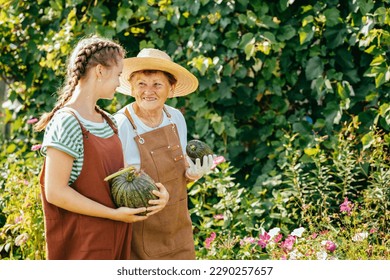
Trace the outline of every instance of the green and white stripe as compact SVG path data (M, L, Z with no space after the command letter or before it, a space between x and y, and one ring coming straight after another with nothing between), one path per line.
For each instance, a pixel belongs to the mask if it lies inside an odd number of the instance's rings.
M70 177L69 184L73 183L79 175L83 166L84 154L83 140L81 127L75 117L68 112L61 110L57 112L49 123L46 129L42 146L42 154L46 156L46 151L47 147L52 147L60 150L68 154L74 158L73 166ZM107 138L113 136L113 131L106 121L103 123L95 123L82 118L76 111L74 111L86 129L91 133L101 138ZM115 124L117 123L112 116L108 114Z

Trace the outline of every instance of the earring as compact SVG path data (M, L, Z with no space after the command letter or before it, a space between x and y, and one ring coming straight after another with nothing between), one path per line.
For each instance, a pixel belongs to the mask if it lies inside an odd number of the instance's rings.
M101 78L100 79L99 77L98 82L101 82Z

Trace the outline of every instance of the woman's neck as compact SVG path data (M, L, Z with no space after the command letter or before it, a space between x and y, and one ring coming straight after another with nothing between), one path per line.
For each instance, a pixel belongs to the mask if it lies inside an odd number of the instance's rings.
M147 110L142 108L137 105L137 103L133 103L133 108L134 112L143 123L150 127L157 127L162 123L163 119L163 108L160 108L156 110Z

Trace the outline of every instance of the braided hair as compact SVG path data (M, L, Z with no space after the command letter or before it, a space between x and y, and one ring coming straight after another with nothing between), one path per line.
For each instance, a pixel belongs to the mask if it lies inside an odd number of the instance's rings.
M67 73L65 79L64 86L59 91L59 97L52 111L44 114L34 127L36 131L42 131L47 125L57 111L63 107L70 99L80 79L85 76L85 75L89 69L99 64L109 67L118 62L118 60L125 57L125 51L123 47L111 40L96 36L92 36L81 40L76 46L68 60ZM96 111L103 114L102 110L96 105Z

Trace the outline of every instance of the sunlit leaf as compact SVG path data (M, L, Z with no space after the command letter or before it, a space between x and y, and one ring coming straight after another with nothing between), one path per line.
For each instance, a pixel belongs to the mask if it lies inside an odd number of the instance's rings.
M314 79L323 73L323 63L320 57L316 56L309 59L306 66L305 71L306 78L309 80L313 80Z

